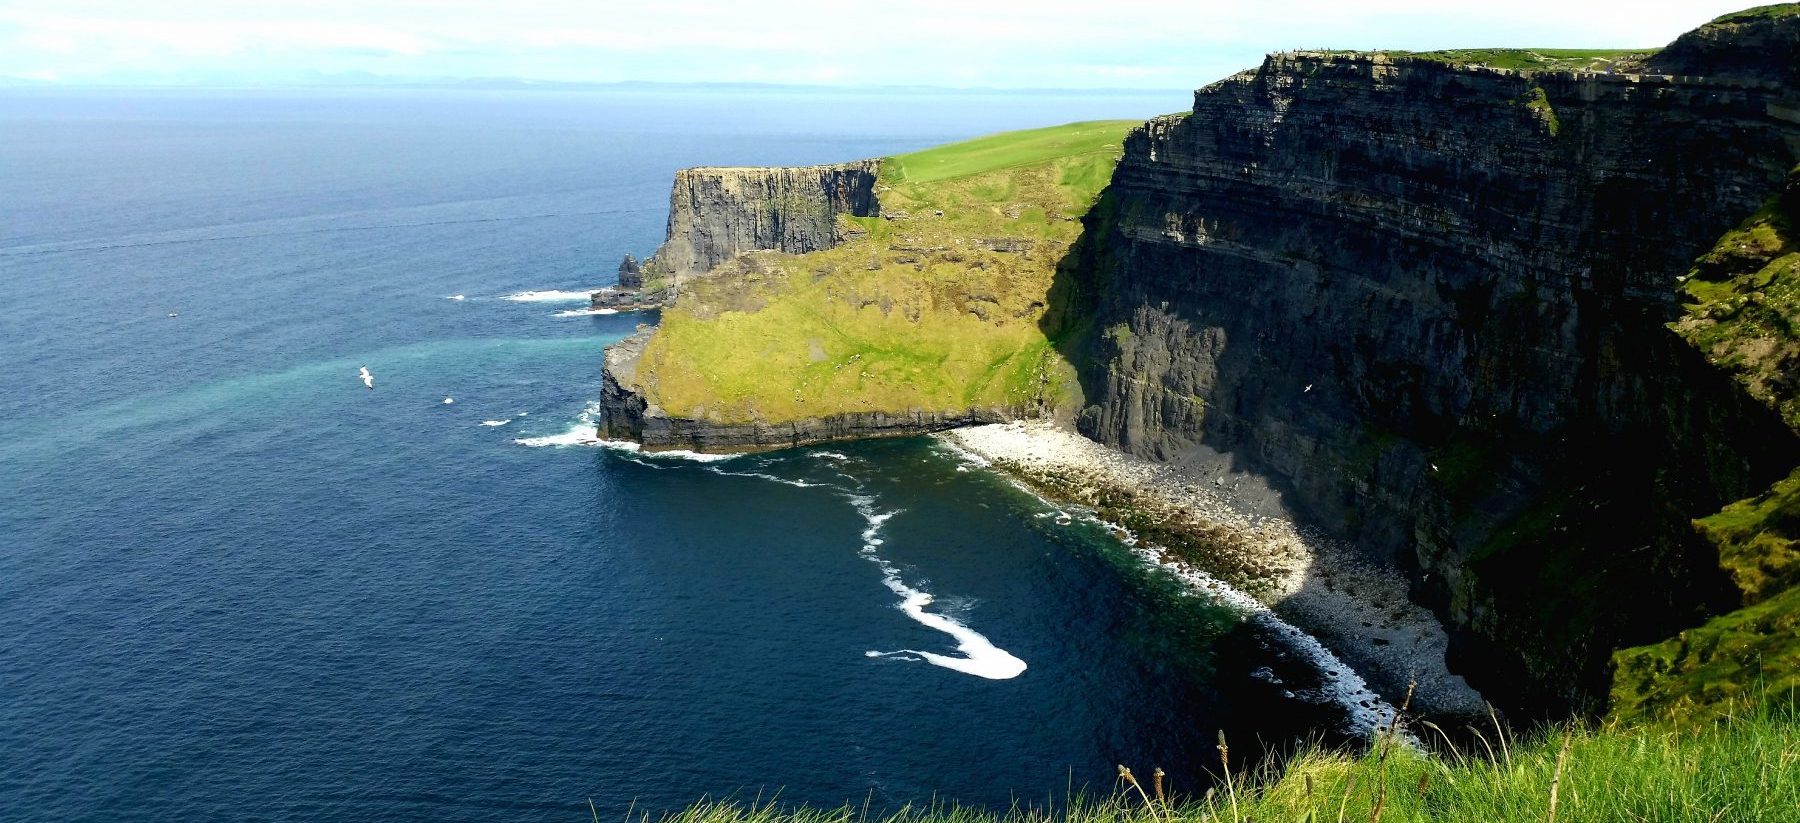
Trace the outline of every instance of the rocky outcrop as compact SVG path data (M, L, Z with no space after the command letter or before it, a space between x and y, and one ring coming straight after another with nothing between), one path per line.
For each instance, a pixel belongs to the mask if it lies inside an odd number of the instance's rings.
M604 439L633 441L652 451L679 449L710 453L762 451L837 440L917 435L967 425L1010 421L1030 415L1026 410L974 408L954 413L919 411L892 413L873 411L775 423L755 422L726 422L670 416L646 399L638 384L638 362L656 329L644 324L632 336L607 348L602 388L598 435Z
M671 195L666 241L653 258L653 269L677 280L704 273L741 253L760 249L799 254L830 248L843 241L838 216L873 216L880 212L874 189L879 161L871 160L844 164L791 168L693 168L677 171Z
M642 266L632 254L626 254L620 264L617 276L617 286L622 289L641 289L644 284Z
M1110 189L1090 216L1072 275L1076 311L1094 330L1066 352L1083 370L1082 432L1137 454L1263 474L1284 490L1287 512L1397 561L1413 573L1415 598L1435 609L1452 631L1452 663L1479 688L1520 710L1567 711L1604 694L1607 654L1615 647L1665 636L1726 604L1733 595L1689 521L1763 488L1794 465L1800 446L1769 410L1752 401L1665 326L1681 312L1675 279L1726 230L1756 210L1797 160L1792 98L1767 55L1789 48L1800 25L1792 16L1737 27L1735 36L1678 44L1659 64L1672 75L1534 74L1371 55L1287 53L1196 93L1193 114L1153 120L1130 138Z

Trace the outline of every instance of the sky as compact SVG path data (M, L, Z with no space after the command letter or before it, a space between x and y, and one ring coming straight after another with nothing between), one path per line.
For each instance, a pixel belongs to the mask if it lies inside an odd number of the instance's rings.
M741 82L838 85L921 85L994 88L1194 88L1255 64L1269 51L1306 48L1643 47L1663 45L1680 33L1748 3L1675 0L1594 3L1587 0L1046 0L739 0L661 0L633 3L585 0L0 0L0 76L65 84L252 85L385 79L505 78L565 82Z

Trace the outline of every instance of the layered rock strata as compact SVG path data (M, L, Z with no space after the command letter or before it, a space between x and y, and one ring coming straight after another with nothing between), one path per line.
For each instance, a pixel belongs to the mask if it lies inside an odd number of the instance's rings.
M875 216L880 210L874 189L879 161L869 160L843 164L788 168L689 168L677 172L672 189L666 239L649 265L650 274L680 279L703 274L744 252L764 249L799 254L830 248L844 240L838 216Z
M1262 473L1284 492L1285 511L1410 569L1415 597L1435 609L1452 632L1452 664L1478 687L1518 708L1551 712L1581 707L1603 692L1610 649L1668 635L1733 597L1689 521L1764 487L1800 457L1793 435L1664 326L1681 313L1675 279L1724 231L1756 210L1796 160L1795 104L1783 82L1797 28L1792 18L1740 33L1729 48L1711 40L1674 49L1653 75L1522 73L1375 55L1288 53L1197 92L1192 114L1153 120L1130 138L1110 188L1089 218L1072 285L1093 333L1066 352L1083 371L1082 433L1131 452L1190 465Z

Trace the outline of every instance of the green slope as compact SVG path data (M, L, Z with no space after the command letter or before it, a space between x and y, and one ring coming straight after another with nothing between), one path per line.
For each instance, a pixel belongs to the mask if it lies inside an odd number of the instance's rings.
M886 217L848 219L862 235L836 248L799 256L754 252L688 287L639 360L638 380L649 399L671 415L722 422L780 422L852 412L963 411L972 408L1036 409L1055 402L1072 375L1041 326L1057 264L1080 233L1079 219L1106 183L1128 130L1139 121L1105 121L991 135L883 160L877 193Z

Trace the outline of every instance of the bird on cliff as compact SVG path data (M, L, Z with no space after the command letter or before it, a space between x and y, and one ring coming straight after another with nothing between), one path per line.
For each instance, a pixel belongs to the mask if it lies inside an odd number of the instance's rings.
M374 382L372 374L365 365L359 368L359 377L366 387L372 390L374 387Z

